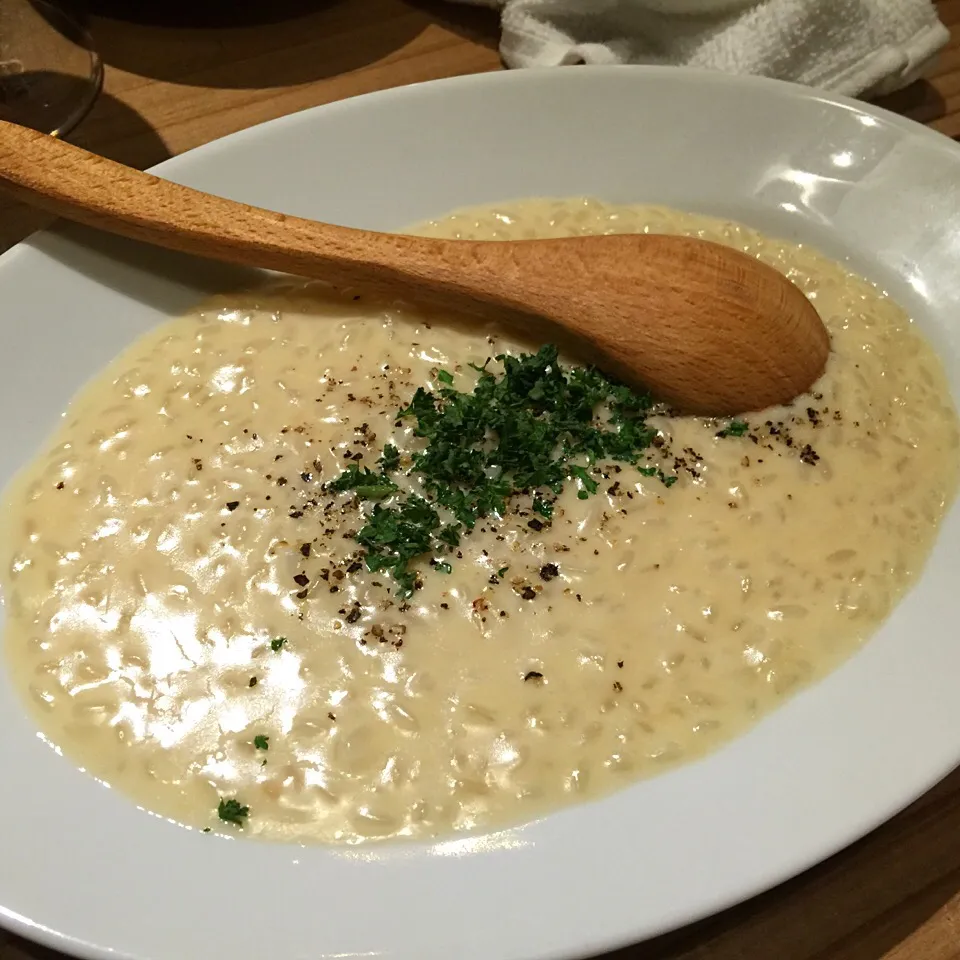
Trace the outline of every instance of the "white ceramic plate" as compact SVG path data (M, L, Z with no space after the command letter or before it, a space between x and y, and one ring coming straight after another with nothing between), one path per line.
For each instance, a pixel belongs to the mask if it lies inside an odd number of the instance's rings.
M0 682L0 919L14 930L81 957L150 960L299 960L382 956L399 960L534 960L582 956L668 930L761 891L851 842L914 799L960 761L960 645L956 637L960 512L953 510L922 581L861 653L733 744L698 763L505 834L430 846L406 845L340 850L249 843L205 836L148 814L76 769L41 741L4 675ZM611 201L653 201L735 218L789 239L810 241L885 286L910 309L946 358L955 392L960 390L960 149L946 139L893 115L784 84L667 69L613 67L485 75L394 90L306 112L237 134L162 164L159 171L174 180L277 210L364 227L392 228L466 204L527 196L592 194ZM0 258L0 410L4 411L0 481L31 455L75 390L137 334L233 279L231 272L75 231L39 236Z

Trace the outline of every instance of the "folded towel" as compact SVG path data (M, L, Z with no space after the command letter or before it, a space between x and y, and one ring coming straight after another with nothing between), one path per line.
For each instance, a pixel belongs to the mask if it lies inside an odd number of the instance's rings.
M664 0L465 0L502 9L501 55L508 66L519 67L576 64L649 63L682 65L782 78L849 95L878 95L905 86L924 72L950 37L929 0Z

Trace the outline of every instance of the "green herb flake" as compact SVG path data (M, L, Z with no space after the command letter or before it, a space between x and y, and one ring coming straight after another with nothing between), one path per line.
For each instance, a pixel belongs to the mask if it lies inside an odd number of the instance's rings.
M356 536L357 541L367 549L366 562L367 569L372 572L389 572L396 581L400 597L409 597L415 589L417 578L410 566L412 560L431 550L434 531L440 527L440 520L436 510L422 497L413 496L394 507L386 508L377 502L366 523Z
M509 566L505 566L498 569L496 574L498 578L502 578L507 571L509 570Z
M533 500L532 507L535 512L547 519L551 519L553 515L553 503L544 499L537 495Z
M570 468L570 476L578 478L584 488L579 492L589 495L595 494L598 489L598 482L591 477L585 468L575 465ZM585 500L585 497L580 498Z
M739 419L734 419L724 428L717 432L716 436L719 438L732 437L740 437L746 434L749 429L749 425L746 421Z
M397 485L387 476L375 472L364 466L359 466L355 463L351 463L347 470L328 484L328 489L335 492L353 491L363 500L380 500L389 496L398 489Z
M279 652L287 642L287 637L274 637L270 643L270 647L273 652Z
M437 379L443 383L451 386L454 382L454 378L452 374L446 370L440 369L437 374Z
M219 803L217 812L218 816L222 821L235 824L242 828L249 815L249 807L241 804L235 799L221 799Z
M456 524L448 524L441 528L437 536L440 541L452 547L457 547L460 543L460 535Z
M452 573L452 566L449 562L443 561L439 561L434 563L434 569L440 572L448 574Z
M269 737L265 735L256 735L253 741L254 747L258 750L263 750L265 751L269 749Z
M400 455L397 447L392 444L385 444L382 454L378 460L378 464L384 473L396 471L398 469L400 461Z

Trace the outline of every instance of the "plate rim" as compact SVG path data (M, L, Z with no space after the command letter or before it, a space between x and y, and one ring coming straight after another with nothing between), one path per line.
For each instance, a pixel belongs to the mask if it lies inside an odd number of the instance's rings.
M178 154L148 169L152 172L174 180L181 171L187 173L196 160L205 160L223 150L230 151L286 127L313 123L317 116L361 108L366 103L408 99L412 96L432 95L466 86L544 82L542 71L526 70L471 74L393 87L315 106L251 126ZM654 65L592 66L588 71L674 77L678 83L703 82L752 87L760 85L779 88L789 99L820 103L870 117L914 137L921 137L960 164L960 145L941 133L882 107L784 81L750 76L723 74L712 71ZM933 774L916 782L916 788L903 793L901 799L864 821L863 829L855 835L848 832L840 842L831 836L788 870L772 870L769 877L703 904L697 912L679 911L684 917L665 916L661 926L642 935L646 939L697 921L740 903L804 871L857 841L906 808L948 775L960 761L960 755ZM112 949L83 941L15 913L0 904L0 926L39 944L85 960L136 959L140 954L121 954ZM635 942L634 936L620 932L586 942L574 950L537 952L537 960L558 960L613 950ZM42 244L57 230L42 230L0 255L0 284L4 283L4 270L14 268L19 257Z

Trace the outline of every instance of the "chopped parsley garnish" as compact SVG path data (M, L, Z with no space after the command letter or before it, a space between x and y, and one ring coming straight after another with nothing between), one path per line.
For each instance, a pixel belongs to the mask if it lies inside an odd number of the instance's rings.
M506 514L510 499L530 496L533 511L550 522L554 501L570 479L577 479L581 500L596 493L599 486L588 468L598 460L617 460L637 465L657 434L646 422L654 404L650 396L610 380L595 368L562 368L556 346L546 345L535 354L496 356L504 371L499 375L472 364L480 376L472 392L454 390L452 373L440 369L433 392L420 388L397 417L414 421L412 433L424 443L412 456L408 473L418 479L419 494L406 494L385 474L398 468L400 457L395 446L387 445L378 462L380 474L354 463L327 487L333 491L354 491L362 499L376 501L355 538L366 550L366 567L372 572L386 571L392 576L402 597L409 597L420 582L412 564L424 554L450 551L485 516ZM658 476L667 487L677 480L655 467L639 467L644 474ZM433 568L447 572L451 565L434 559ZM547 523L533 519L526 526L541 530Z
M287 637L276 637L271 640L270 645L272 651L276 652L280 651L287 641Z
M537 495L533 500L532 507L535 512L548 519L551 519L553 514L553 503L544 499Z
M655 467L640 467L637 472L646 477L656 477L668 488L672 486L678 480L677 476L664 474L663 471Z
M496 573L497 577L502 578L507 571L509 570L509 566L505 566L498 569Z
M746 421L738 419L734 419L724 428L717 432L716 437L723 438L730 436L735 437L740 437L746 434L749 429L749 425Z
M397 583L401 596L410 596L418 579L409 564L412 560L431 550L434 531L441 526L438 512L422 497L413 496L395 506L387 507L377 503L356 538L361 545L367 548L366 565L371 572L388 571Z
M598 484L583 467L574 465L570 468L571 476L575 477L580 480L583 488L578 493L578 499L586 499L588 496L596 493L598 488Z
M400 461L400 455L397 447L392 444L385 444L382 454L378 460L378 464L384 473L392 472L398 469Z
M435 570L448 574L452 572L452 566L449 562L445 561L438 561L433 564Z
M459 546L460 540L460 535L456 524L448 524L441 528L437 535L438 539L452 547Z
M347 470L329 484L329 489L338 492L352 490L362 499L369 500L377 500L385 498L397 490L397 485L384 474L375 472L364 466L359 466L355 463L351 463Z
M263 750L265 751L269 749L269 737L265 735L256 735L253 741L254 747L258 750Z
M221 799L219 803L217 812L220 819L226 822L235 824L242 827L249 814L249 807L241 804L235 799L231 799L225 800Z

